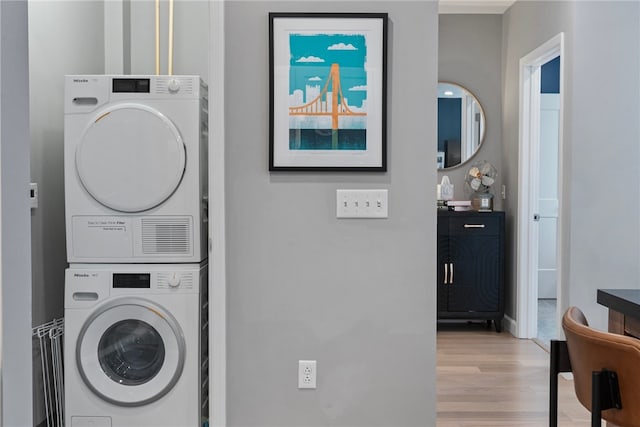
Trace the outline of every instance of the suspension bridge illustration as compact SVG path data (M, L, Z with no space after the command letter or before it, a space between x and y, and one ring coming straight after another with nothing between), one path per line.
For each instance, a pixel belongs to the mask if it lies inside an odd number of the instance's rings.
M332 149L338 149L339 116L367 116L366 112L353 111L348 105L343 95L340 77L340 68L338 63L332 63L329 75L323 88L317 96L312 100L302 105L289 107L289 116L330 116L332 124ZM329 92L331 95L330 102L327 100Z

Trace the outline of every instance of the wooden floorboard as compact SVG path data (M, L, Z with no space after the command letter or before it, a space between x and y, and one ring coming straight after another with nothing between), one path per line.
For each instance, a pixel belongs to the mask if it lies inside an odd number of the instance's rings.
M437 335L437 427L526 426L544 427L549 425L548 416L549 394L549 354L533 341L514 338L509 332L497 333L482 323L439 324ZM590 413L580 405L575 396L572 381L559 377L558 427L590 427Z

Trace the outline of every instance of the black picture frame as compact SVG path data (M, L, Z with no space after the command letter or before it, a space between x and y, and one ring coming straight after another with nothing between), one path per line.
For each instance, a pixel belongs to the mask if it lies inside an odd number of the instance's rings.
M269 13L269 88L270 108L269 171L368 171L385 172L387 168L387 47L388 13L274 13Z

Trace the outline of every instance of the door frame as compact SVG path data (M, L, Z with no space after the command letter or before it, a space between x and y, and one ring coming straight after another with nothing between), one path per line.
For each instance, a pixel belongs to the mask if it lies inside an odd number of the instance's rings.
M209 233L209 329L209 396L210 426L215 427L225 427L227 423L227 292L226 257L225 154L225 22L225 8L227 0L217 0L209 3L209 127L209 210L210 214Z
M32 306L31 223L29 195L29 184L31 176L30 154L31 150L29 122L28 12L27 2L0 2L0 89L2 95L0 105L0 305L0 426L34 426L33 405L33 371Z
M540 117L540 78L542 65L560 55L560 115L558 149L558 213L556 251L558 301L556 317L558 318L562 304L562 269L561 256L563 220L563 184L562 173L564 162L563 158L564 98L565 87L564 80L564 65L566 61L566 54L564 48L564 33L560 33L520 59L519 68L520 72L519 89L519 146L517 236L517 309L516 336L520 338L534 338L537 334L537 310L538 288L537 274L538 260L538 223L532 220L537 208L537 198L539 194L539 139Z

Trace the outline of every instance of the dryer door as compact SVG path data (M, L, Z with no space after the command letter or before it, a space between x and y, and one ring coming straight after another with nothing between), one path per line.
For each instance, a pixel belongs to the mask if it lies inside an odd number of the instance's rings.
M159 305L142 298L126 298L122 297L102 306L90 316L80 331L76 349L76 362L81 376L88 387L98 396L108 402L121 406L141 406L157 400L167 393L176 384L183 370L185 355L185 344L182 330L172 315Z
M184 174L186 159L185 145L177 128L166 116L154 109L142 104L127 103L114 105L100 112L83 131L76 149L76 167L79 178L87 192L97 201L103 205L120 212L139 212L148 210L161 204L176 190Z

